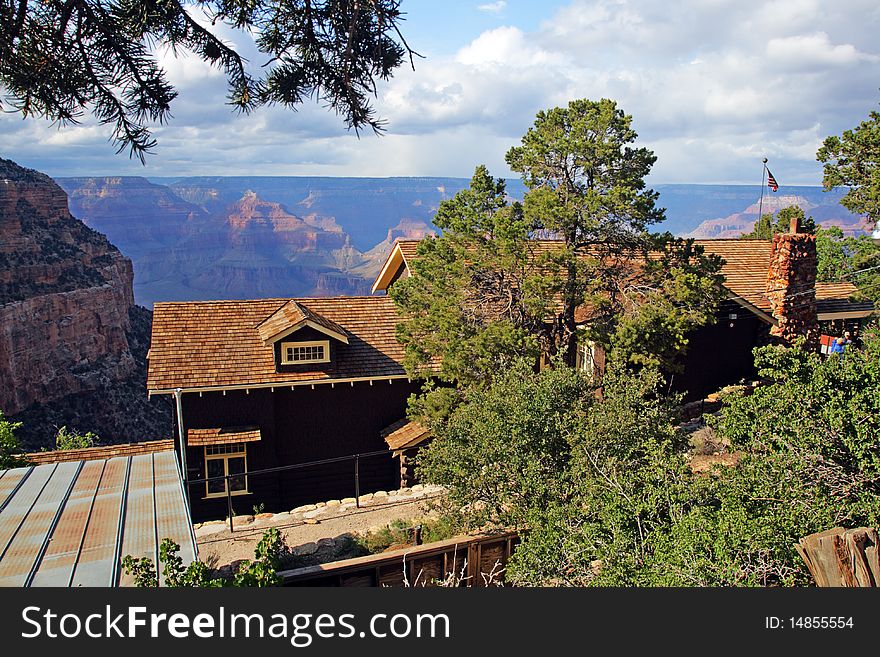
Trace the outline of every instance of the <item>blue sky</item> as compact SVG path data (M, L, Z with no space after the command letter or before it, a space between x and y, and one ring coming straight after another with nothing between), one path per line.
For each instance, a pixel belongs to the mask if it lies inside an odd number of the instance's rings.
M486 163L495 176L510 176L503 155L529 129L536 112L579 98L613 98L633 117L640 144L653 149L658 157L650 182L729 183L754 184L761 176L761 158L766 156L780 184L820 184L821 168L814 155L823 138L859 124L880 101L880 5L874 0L773 0L681 0L672 4L653 0L559 0L552 2L516 0L402 0L407 17L402 29L412 47L427 57L416 61L415 72L402 67L390 82L380 86L376 109L389 123L385 137L349 133L339 118L311 102L296 112L264 107L248 117L238 117L224 105L224 76L195 59L177 59L160 52L161 60L179 91L170 125L155 128L159 146L146 165L115 154L106 129L92 121L59 130L42 121L0 114L0 155L55 175L135 175L158 176L211 175L470 176L476 164ZM225 31L258 65L262 60L242 35Z

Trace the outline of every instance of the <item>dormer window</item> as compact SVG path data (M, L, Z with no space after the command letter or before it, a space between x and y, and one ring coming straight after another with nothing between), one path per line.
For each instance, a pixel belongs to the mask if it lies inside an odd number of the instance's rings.
M281 364L286 365L292 365L308 363L323 363L330 362L330 347L329 340L323 341L297 342L281 342Z
M277 372L296 372L298 365L324 364L331 362L330 343L334 341L334 350L349 343L347 332L342 326L314 311L301 302L289 300L256 327L265 346L273 348Z

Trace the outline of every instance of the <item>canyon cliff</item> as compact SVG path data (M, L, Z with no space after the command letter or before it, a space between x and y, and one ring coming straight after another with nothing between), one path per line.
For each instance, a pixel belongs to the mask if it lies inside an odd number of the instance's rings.
M161 402L148 402L144 390L150 312L134 305L132 262L103 236L71 216L66 195L48 176L0 158L0 382L0 411L25 425L16 434L27 449L52 446L56 427L63 425L82 431L94 431L106 442L123 442L170 435L170 414Z

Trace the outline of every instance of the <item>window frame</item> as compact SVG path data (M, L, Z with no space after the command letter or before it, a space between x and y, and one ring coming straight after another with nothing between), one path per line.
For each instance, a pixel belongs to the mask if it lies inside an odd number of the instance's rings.
M295 365L319 363L326 363L330 362L330 340L318 340L316 341L282 341L280 344L280 365ZM301 347L323 347L324 353L324 358L320 359L298 360L287 360L287 348L299 348Z
M224 490L220 492L210 492L211 481L205 481L205 495L202 499L220 498L227 497L227 493L232 496L253 494L249 491L248 478L247 452L247 443L224 443L217 445L204 445L204 463L205 479L210 478L208 467L210 461L223 461L224 476L229 476L229 459L244 458L244 472L240 475L233 475L244 477L244 490L228 491L230 479L223 479ZM210 448L220 446L229 448L241 445L241 450L233 452L228 451L212 454L208 453Z

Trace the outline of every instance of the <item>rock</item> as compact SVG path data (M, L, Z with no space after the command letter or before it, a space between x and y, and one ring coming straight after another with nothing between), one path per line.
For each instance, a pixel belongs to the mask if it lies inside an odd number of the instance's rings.
M337 507L341 505L341 501L339 500L329 500L326 504L326 506L332 508Z
M215 534L223 531L228 528L224 523L214 524L204 523L198 528L194 532L197 538L199 538Z
M306 556L314 554L319 548L318 544L314 542L310 542L295 547L291 549L291 553L296 556Z
M256 520L270 520L274 517L274 513L270 513L266 512L268 513L260 513L255 515L254 518Z
M318 507L314 504L308 504L310 505L305 505L298 507L294 509L290 512L291 514L304 513L314 510Z
M322 508L327 506L326 502L319 502L314 505L317 508Z
M421 484L418 484L411 487L411 490L415 492L423 491L425 487Z
M305 513L304 512L303 517L307 519L313 519L320 515L324 514L327 510L327 507L321 507Z
M336 544L335 539L331 538L322 538L317 541L317 545L318 549L335 548Z
M389 496L392 497L398 496L400 495L400 491L398 490L393 490L389 491Z
M384 498L388 498L389 496L388 492L384 491L375 491L373 495L374 499Z
M343 505L350 504L354 504L356 503L356 499L352 497L342 498L341 502Z
M281 513L273 514L271 520L273 523L288 522L291 520L289 513L283 512Z
M248 524L254 521L254 515L239 515L233 517L233 526L244 524Z
M27 450L47 447L59 424L95 431L107 441L123 436L131 440L153 440L171 433L170 415L162 400L148 401L144 392L147 347L150 339L150 312L134 305L132 262L103 236L70 214L66 194L50 177L0 158L0 382L0 407L9 419L24 421L16 436Z
M362 495L358 498L361 503L365 503L370 501L374 498L373 493L369 493Z
M320 521L314 518L307 518L303 520L303 524L314 525L320 524Z

